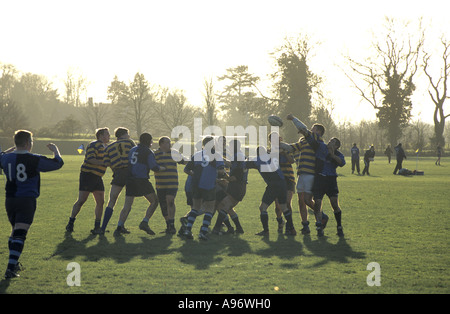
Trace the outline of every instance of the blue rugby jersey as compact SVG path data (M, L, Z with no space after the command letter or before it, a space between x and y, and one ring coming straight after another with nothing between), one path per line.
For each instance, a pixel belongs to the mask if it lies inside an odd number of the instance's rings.
M270 172L266 171L262 171L262 166L265 165L269 166L269 168L272 162L272 159L268 159L267 161L263 161L259 156L256 159L249 161L246 162L246 168L251 169L257 169L262 177L266 183L267 184L272 184L280 181L284 181L285 180L284 175L280 167L278 162L277 161L276 169L273 170L275 171Z
M137 178L150 179L150 170L155 171L161 170L156 161L155 156L152 150L148 147L139 144L130 150L128 159L129 163L130 174L133 178Z
M313 137L309 135L306 138L309 143L316 153L316 173L325 176L337 176L336 170L339 165L337 164L335 160L331 159L328 150L327 144L321 141L318 141ZM345 166L345 159L343 154L336 149L335 154L341 159L343 163L340 167Z
M248 170L245 163L246 159L245 155L241 152L236 152L233 157L230 168L230 176L234 176L237 180L239 182L243 182L247 183L248 179Z
M203 150L196 153L192 156L190 160L185 167L185 170L191 170L194 172L193 176L192 181L193 186L203 189L208 190L214 189L216 186L216 180L218 175L218 171L225 168L224 162L220 155L216 154L211 157Z
M6 192L6 197L32 197L37 198L40 194L40 172L46 172L60 169L64 163L60 156L50 158L40 155L31 153L27 151L16 151L7 154L3 153L0 154L0 165L4 172L7 179L5 188Z

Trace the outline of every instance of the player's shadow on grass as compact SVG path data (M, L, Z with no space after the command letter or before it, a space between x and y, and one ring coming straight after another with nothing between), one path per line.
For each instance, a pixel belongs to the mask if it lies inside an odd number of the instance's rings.
M330 262L349 263L351 259L366 259L366 252L355 252L347 242L344 237L340 237L337 243L335 244L328 242L328 237L326 236L312 240L310 236L306 236L303 241L304 245L311 253L318 257L324 258L319 262L309 267L313 268L324 265Z
M55 257L59 257L66 260L70 260L82 256L87 261L97 261L103 259L112 259L119 263L126 263L138 256L143 259L147 259L159 255L172 254L173 250L169 248L172 242L172 236L154 237L150 238L145 236L141 236L141 242L135 243L127 242L126 235L122 236L114 237L112 243L107 236L98 236L90 235L86 238L82 240L77 240L70 234L66 234L63 241L59 243L54 252L48 259Z
M281 264L281 267L289 269L298 268L300 265L298 257L304 255L303 251L303 247L301 243L296 240L294 236L286 236L282 234L278 234L276 241L270 241L270 237L263 237L262 241L266 243L268 247L263 249L257 250L255 254L268 258L276 256L286 261L286 263Z
M216 235L211 235L208 241L198 240L184 240L183 245L176 250L182 255L178 258L180 262L193 265L198 269L208 269L213 264L222 262L222 255L226 254L228 256L240 256L251 251L250 247L247 241L243 240L239 236L225 235L220 236Z

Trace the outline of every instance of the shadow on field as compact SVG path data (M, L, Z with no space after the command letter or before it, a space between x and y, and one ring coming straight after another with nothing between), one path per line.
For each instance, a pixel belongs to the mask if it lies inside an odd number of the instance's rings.
M366 256L365 252L355 252L343 237L340 237L337 243L335 244L328 242L327 236L313 240L309 236L305 237L303 242L306 248L313 254L318 257L322 257L324 259L319 262L309 267L313 268L324 265L330 262L348 263L350 259L364 259Z
M100 236L90 235L86 238L82 240L76 240L70 233L66 233L63 241L56 247L55 251L48 259L58 256L59 257L68 260L74 259L76 257L83 256L86 261L97 261L101 259L109 258L114 260L118 263L125 263L139 255L143 260L156 255L172 254L173 249L168 249L172 242L172 236L155 237L155 238L141 237L141 242L137 243L132 243L126 242L126 236L114 237L114 242L110 242L106 236ZM98 240L93 244L91 243L96 239Z
M297 268L300 266L299 261L297 257L304 255L303 250L302 244L300 242L296 241L295 237L285 236L279 233L276 241L270 241L268 237L263 237L262 241L266 243L268 247L257 251L254 253L263 257L277 257L283 260L286 260L286 263L281 264L281 267L288 269Z
M211 236L209 240L200 242L193 240L185 240L183 245L177 250L181 255L179 259L180 262L193 265L198 269L207 269L212 264L218 263L222 261L222 257L220 255L226 254L228 256L239 256L252 251L247 241L240 238L239 236L224 235L222 236ZM219 257L215 256L219 255Z

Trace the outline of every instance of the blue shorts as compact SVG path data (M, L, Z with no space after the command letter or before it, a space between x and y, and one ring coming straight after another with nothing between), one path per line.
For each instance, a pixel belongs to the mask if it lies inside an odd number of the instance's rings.
M313 195L315 200L318 199L323 199L323 196L326 195L330 198L334 197L338 197L339 191L337 183L337 177L335 176L328 176L316 175L314 180L313 189Z
M262 199L262 202L269 206L277 199L279 204L286 204L287 202L287 187L286 182L287 181L284 180L280 181L274 181L273 183L269 183L267 186Z
M13 226L17 223L22 223L31 225L33 221L36 208L36 198L32 197L15 198L9 197L5 201L5 205L8 218L11 225Z

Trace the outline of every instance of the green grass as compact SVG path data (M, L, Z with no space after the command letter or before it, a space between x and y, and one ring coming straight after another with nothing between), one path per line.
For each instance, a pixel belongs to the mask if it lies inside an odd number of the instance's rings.
M273 209L269 211L271 234L266 240L253 234L261 230L258 207L265 185L256 171L251 170L247 194L244 201L236 207L246 234L238 236L212 236L209 242L189 241L159 233L165 229L165 223L158 208L150 223L158 235L150 236L139 230L137 226L143 217L147 204L143 197L136 200L126 224L132 233L117 239L112 235L125 195L120 197L109 227L110 232L103 237L90 236L94 220L94 202L92 198L85 204L76 221L74 234L65 237L65 226L78 192L78 177L82 156L65 156L65 166L60 171L42 174L42 187L34 222L29 232L21 262L25 268L20 278L0 283L0 293L173 293L186 294L218 293L257 294L340 293L434 293L445 294L450 292L449 225L450 199L448 195L450 179L450 158L443 158L441 167L434 166L434 158L420 158L419 169L426 171L424 176L403 177L391 175L395 164L388 164L384 158L379 158L371 164L371 176L351 175L350 164L339 170L340 204L342 208L345 238L341 239L336 236L335 223L328 201L324 203L324 211L330 214L330 220L324 238L318 239L314 231L310 236L287 237L276 233L276 223ZM0 212L0 266L6 267L8 257L7 242L10 230L5 211ZM81 286L69 287L65 281L70 272L66 268L70 262L78 262L81 268ZM371 272L366 269L371 261L381 265L381 286L367 286L366 279ZM187 212L184 192L181 187L176 200L177 209L176 223L179 228L178 219ZM295 224L298 232L301 228L296 195L293 200ZM414 170L417 161L408 159L403 166ZM108 170L104 180L108 192L112 173ZM197 235L202 219L197 218L193 231ZM184 186L185 174L180 174L180 187ZM4 204L3 192L0 203Z

